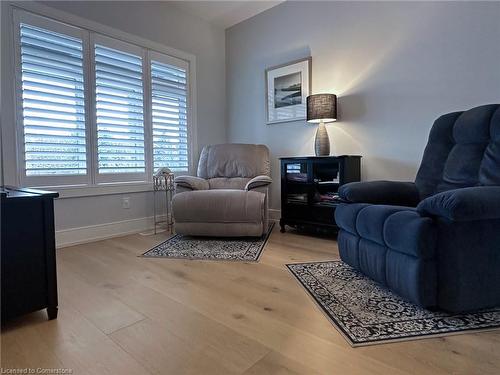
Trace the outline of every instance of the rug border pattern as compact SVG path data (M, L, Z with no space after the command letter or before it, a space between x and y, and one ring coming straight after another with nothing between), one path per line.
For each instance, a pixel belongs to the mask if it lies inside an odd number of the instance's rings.
M339 260L325 261L305 262L285 264L288 270L305 290L310 298L314 301L317 306L333 325L352 347L363 346L386 343L390 343L413 340L447 336L468 333L479 332L483 332L496 329L500 327L500 323L493 325L490 324L483 327L479 326L475 326L470 328L458 328L455 330L448 328L443 328L442 332L420 333L413 332L403 336L399 335L394 337L389 337L370 339L358 339L350 334L343 323L335 316L329 310L311 289L297 273L293 267L315 264L336 263L344 263ZM323 288L323 291L331 295L333 294L327 288ZM451 317L456 316L464 316L469 314L452 314ZM493 312L499 313L500 308L496 308ZM311 277L317 278L310 274ZM319 285L322 282L318 281Z
M265 235L261 239L262 242L260 246L255 259L236 259L232 258L225 259L196 257L186 256L173 256L151 255L145 255L157 247L174 239L182 235L176 234L170 237L169 238L138 256L144 258L157 258L162 259L183 260L203 261L226 262L251 262L249 263L259 262L262 255L264 249L274 228L275 224L274 222L269 222L269 228Z

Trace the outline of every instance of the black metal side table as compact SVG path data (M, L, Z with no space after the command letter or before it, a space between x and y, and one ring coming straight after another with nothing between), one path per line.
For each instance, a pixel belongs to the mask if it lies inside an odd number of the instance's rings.
M163 173L158 175L153 176L153 187L154 227L154 234L157 234L157 225L165 223L168 231L169 229L171 234L173 230L173 218L171 206L171 203L175 187L174 184L174 173ZM165 204L166 216L165 220L158 220L157 204L159 192L164 192L165 196Z

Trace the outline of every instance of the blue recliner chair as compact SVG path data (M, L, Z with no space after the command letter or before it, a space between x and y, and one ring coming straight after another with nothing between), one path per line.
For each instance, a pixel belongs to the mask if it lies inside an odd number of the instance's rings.
M350 203L339 205L334 215L339 228L338 243L341 259L345 262L406 299L425 308L441 309L452 312L460 312L481 309L500 305L500 104L494 104L477 107L467 111L450 113L439 117L433 125L415 182L370 181L346 184L339 189L339 196Z

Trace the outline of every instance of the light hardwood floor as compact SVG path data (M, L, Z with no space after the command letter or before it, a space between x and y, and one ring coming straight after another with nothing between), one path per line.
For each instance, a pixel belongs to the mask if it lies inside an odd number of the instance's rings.
M334 259L338 258L336 242L331 239L313 237L290 232L282 234L275 228L259 263L240 263L147 259L136 256L167 238L167 234L152 236L133 235L57 250L60 306L58 320L47 321L45 312L35 313L8 324L1 331L1 364L3 368L71 368L74 374L135 374L385 374L500 374L500 331L495 331L357 348L351 348L324 316L285 268L285 263Z

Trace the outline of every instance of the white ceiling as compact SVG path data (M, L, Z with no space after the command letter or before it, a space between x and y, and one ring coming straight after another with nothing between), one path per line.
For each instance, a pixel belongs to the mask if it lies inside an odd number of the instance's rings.
M247 0L219 1L214 1L210 0L200 1L183 0L181 1L171 1L174 5L184 11L201 18L215 25L227 28L254 16L284 1L284 0L275 1L271 0L245 1Z

